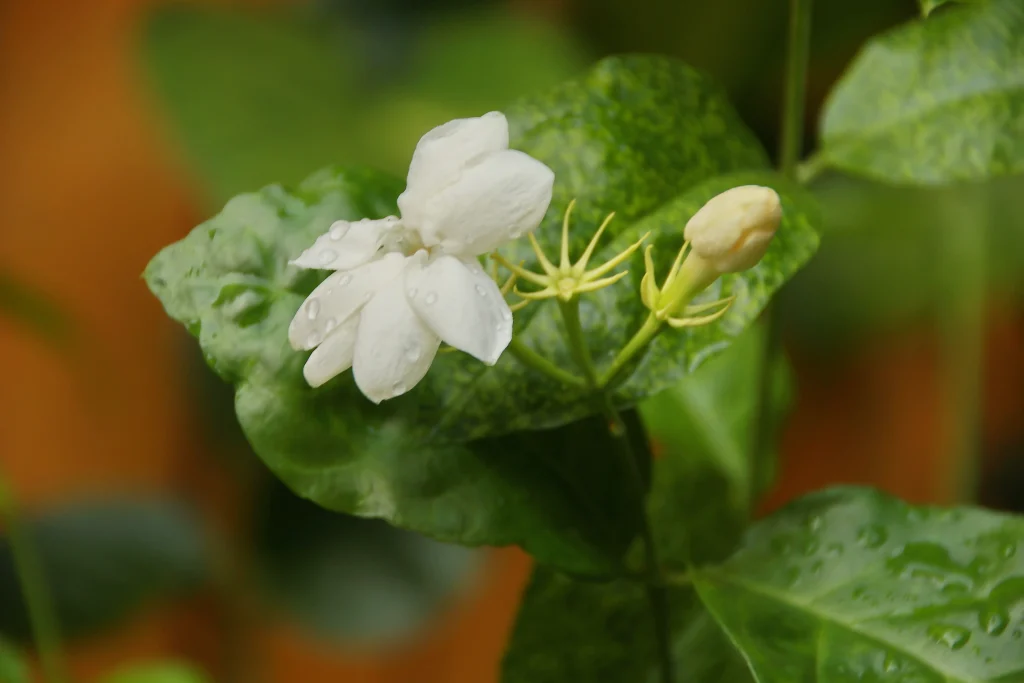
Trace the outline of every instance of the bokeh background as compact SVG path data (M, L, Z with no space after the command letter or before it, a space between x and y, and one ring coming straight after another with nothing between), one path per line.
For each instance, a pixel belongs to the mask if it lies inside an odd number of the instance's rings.
M39 541L58 602L69 604L65 627L75 681L93 681L121 664L155 658L190 660L219 682L488 683L494 675L530 562L518 549L471 551L440 545L380 524L319 511L274 482L245 445L232 416L230 392L206 371L194 343L165 316L139 277L150 257L217 210L230 195L276 181L294 182L326 163L367 164L402 174L418 136L441 121L500 108L510 100L572 76L605 54L628 51L674 54L718 77L767 149L776 149L787 4L781 0L324 0L313 2L210 1L168 5L162 0L0 0L0 465ZM830 483L871 483L915 502L978 501L999 509L1024 509L1024 181L935 190L900 190L828 174L813 183L825 215L821 252L778 299L782 335L795 380L795 401L783 434L778 478L763 510ZM914 0L863 0L855 4L819 2L814 17L806 147L813 149L816 115L830 87L867 37L915 16ZM6 545L0 544L0 634L26 632Z

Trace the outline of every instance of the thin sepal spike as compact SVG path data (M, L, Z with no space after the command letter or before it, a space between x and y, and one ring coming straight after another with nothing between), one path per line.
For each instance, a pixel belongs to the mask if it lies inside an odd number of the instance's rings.
M548 275L553 277L557 275L558 270L554 265L547 257L538 241L532 232L527 235L531 245L531 246L542 268Z
M512 263L500 254L495 253L491 256L507 269L518 276L533 283L543 286L547 285L548 281L546 277L530 271L518 265Z
M608 278L587 282L576 287L574 291L580 293L594 291L610 285L620 280L629 274L628 269Z
M719 300L707 303L687 306L684 310L684 315L690 315L703 312L714 308L720 305L725 304L727 307L735 300L736 296L734 295Z
M561 247L560 262L560 266L562 270L568 270L571 266L569 259L569 231L570 217L576 203L575 197L569 204L563 218Z
M674 328L694 327L708 324L713 322L724 316L731 307L731 303L721 310L711 315L699 317L679 318L667 318L667 322Z
M545 287L547 288L533 292L527 292L514 288L514 293L521 298L533 301L538 301L558 296L558 293L552 287Z
M653 245L648 245L644 252L645 270L645 275L641 283L642 293L642 297L648 308L653 310L659 295L659 290L656 279L656 273L652 255Z
M604 220L587 246L584 252L574 267L577 271L581 273L585 272L588 263L603 233L614 217L616 212L612 212Z
M630 257L642 244L650 236L649 232L644 235L636 242L631 245L624 251L609 261L586 274L587 279L601 277L619 265Z
M690 244L689 241L685 241L681 247L666 279L664 285L667 288L671 282L675 279L682 265L687 250Z

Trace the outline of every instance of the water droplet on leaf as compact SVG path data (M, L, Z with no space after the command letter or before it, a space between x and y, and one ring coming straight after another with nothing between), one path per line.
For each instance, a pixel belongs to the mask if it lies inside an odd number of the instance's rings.
M944 645L953 650L958 650L964 647L970 639L971 634L969 630L963 627L945 624L935 624L928 627L928 635L936 642Z
M862 527L859 531L857 537L858 542L863 546L869 549L875 549L881 547L886 541L888 537L887 531L881 525L875 524Z

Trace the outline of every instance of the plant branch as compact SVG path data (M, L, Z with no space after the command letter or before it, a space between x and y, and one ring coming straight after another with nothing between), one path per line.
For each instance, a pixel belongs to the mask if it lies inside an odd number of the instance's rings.
M785 91L784 95L780 137L780 169L786 177L793 180L797 179L797 169L802 149L808 64L809 60L812 0L790 0L790 10Z
M636 513L644 548L645 558L644 574L646 578L646 590L651 609L659 663L661 683L674 683L675 679L671 648L670 618L668 597L645 504L646 489L631 442L628 427L615 407L608 389L599 379L588 349L579 316L579 301L575 297L567 302L559 302L569 345L574 358L587 379L587 383L599 402L601 411L607 421L609 433L616 445L616 449L638 505ZM647 340L653 337L660 325L660 321ZM636 350L642 349L646 342L636 346ZM615 371L605 376L615 378Z
M583 380L571 373L564 370L525 345L517 338L513 337L508 347L508 351L522 364L549 376L569 386L583 388L587 385Z
M17 575L20 582L29 619L45 680L49 683L64 683L68 680L62 654L58 622L42 566L29 533L22 525L14 497L0 473L0 518L5 523Z

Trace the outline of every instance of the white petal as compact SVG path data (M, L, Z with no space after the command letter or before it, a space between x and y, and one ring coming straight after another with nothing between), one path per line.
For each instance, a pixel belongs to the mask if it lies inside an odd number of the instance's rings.
M407 258L397 253L389 253L380 258L350 271L342 271L331 274L309 295L292 320L289 327L289 342L295 350L307 350L318 346L333 330L346 321L369 301L376 292L398 277L406 265Z
M367 397L376 403L405 393L418 383L427 372L441 341L418 317L407 302L403 278L398 278L379 292L361 311L354 356L353 371L356 384Z
M327 232L319 237L313 245L289 263L308 269L344 270L353 268L371 260L380 247L387 235L399 227L401 223L397 217L388 217L380 220L336 221Z
M512 314L498 287L473 258L463 261L451 256L441 256L422 266L412 263L405 271L406 292L414 311L444 342L469 354L492 366L510 342L512 334Z
M430 199L424 207L422 221L419 227L424 244L428 246L441 245L446 252L464 255L477 255L489 252L506 242L535 229L542 219L551 201L554 173L545 165L520 151L506 150L486 155L469 166L457 182Z
M303 374L308 384L315 389L352 366L359 316L355 314L330 333L322 343L313 351L303 368Z
M467 164L481 155L508 148L509 136L507 120L501 112L491 112L480 117L454 120L433 129L423 136L417 145L410 164L406 189L397 201L403 218L410 226L417 226L421 218L423 205L435 194L456 181Z

